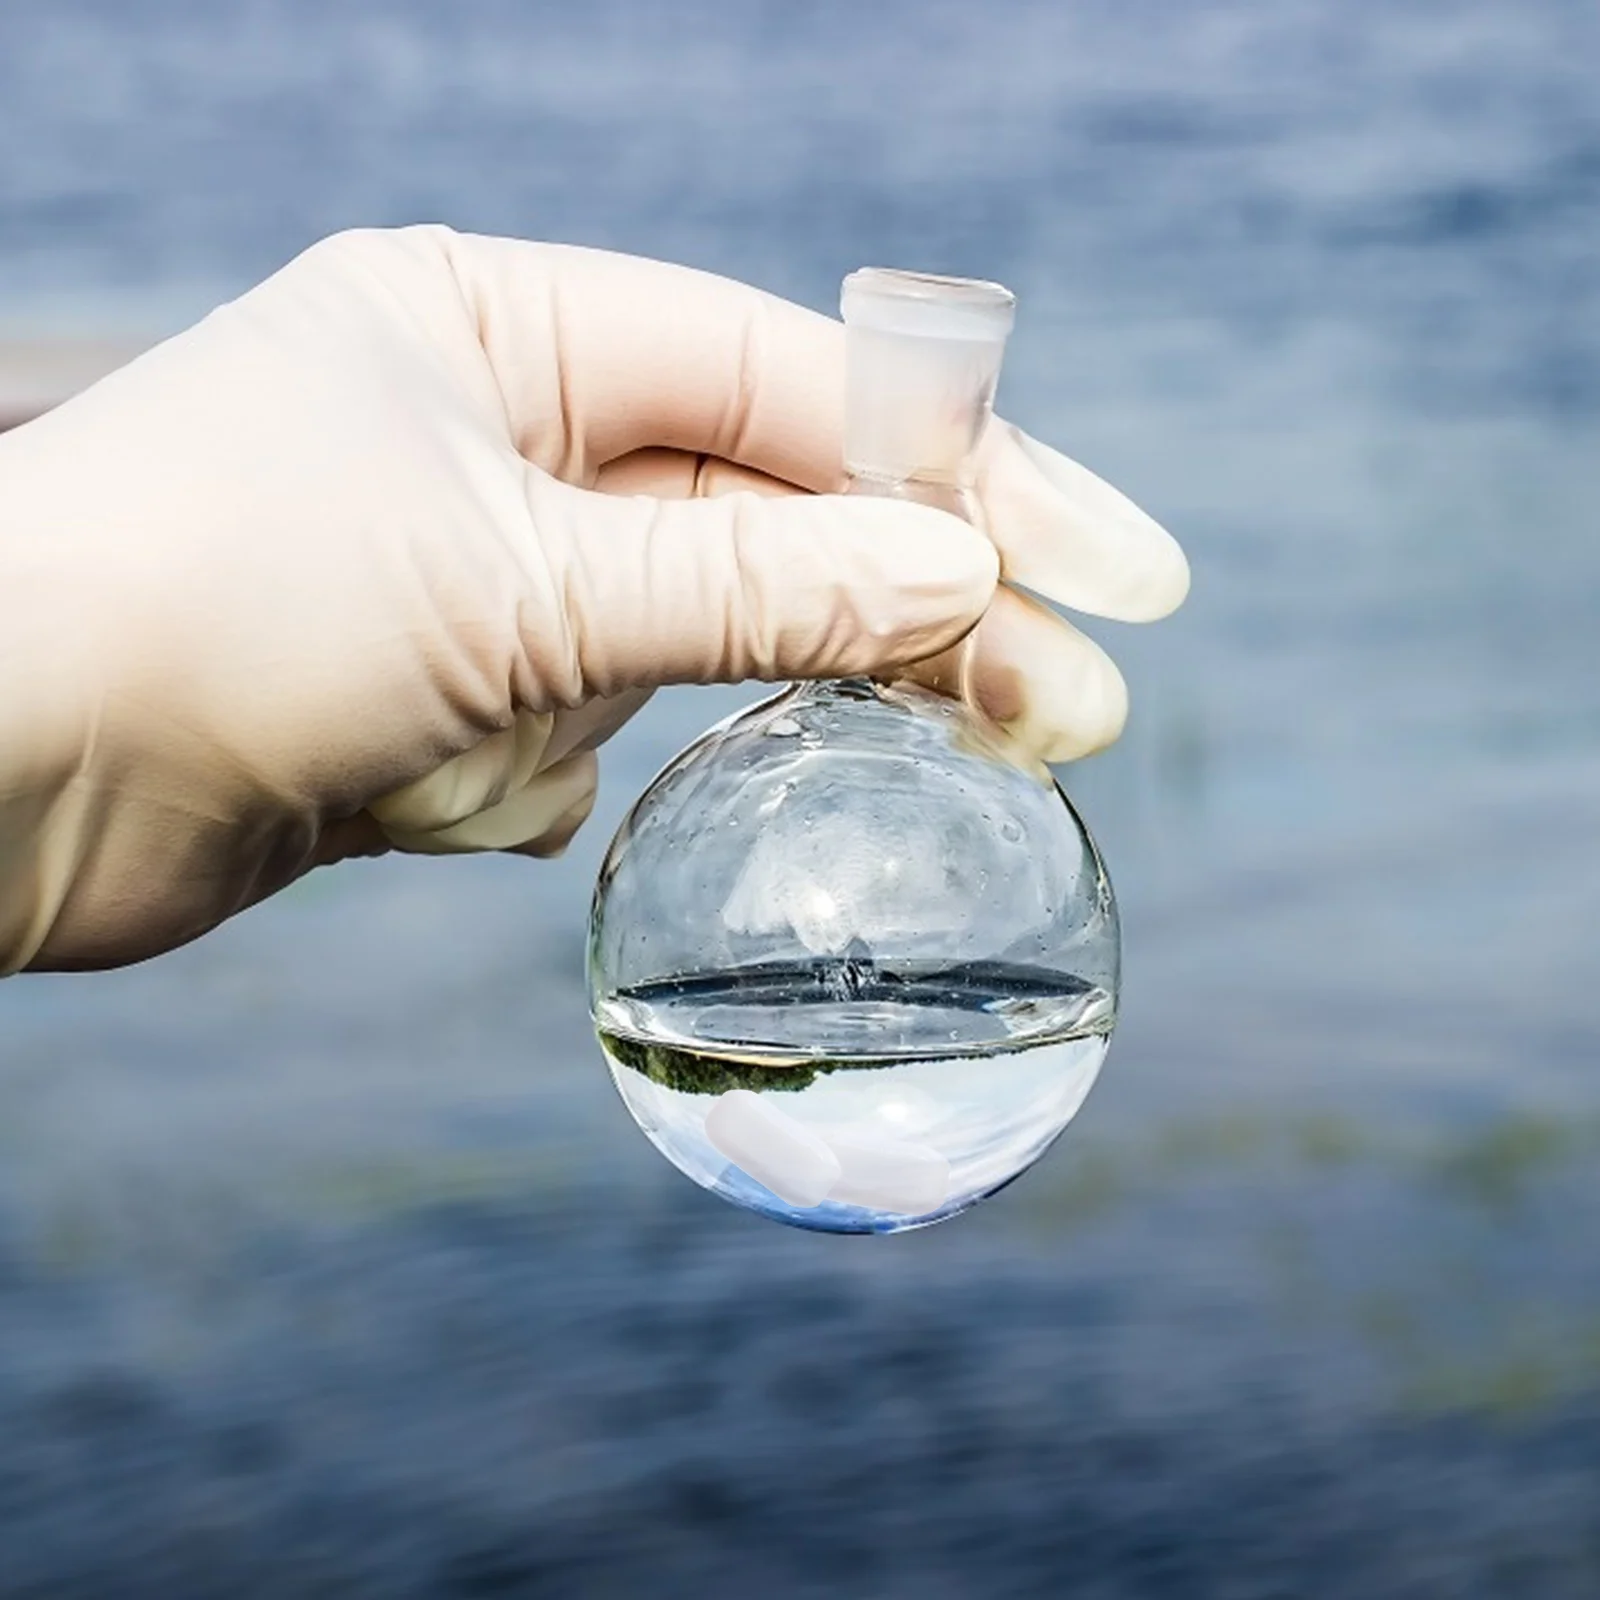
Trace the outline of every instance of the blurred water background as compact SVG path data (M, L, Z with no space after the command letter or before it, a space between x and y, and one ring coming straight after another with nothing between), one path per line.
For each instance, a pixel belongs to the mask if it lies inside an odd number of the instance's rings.
M183 324L333 228L423 220L624 248L708 266L831 310L841 274L869 261L1002 278L1022 303L1000 406L1123 486L1184 538L1196 570L1186 611L1152 630L1091 625L1126 665L1136 709L1122 745L1065 775L1105 848L1126 911L1127 1006L1105 1079L1045 1164L971 1219L893 1242L808 1238L735 1213L669 1171L625 1118L585 1026L580 937L595 863L621 810L668 754L749 692L667 694L606 752L602 806L565 861L380 862L325 873L190 950L127 973L0 986L0 1595L593 1596L1585 1597L1600 1593L1600 527L1600 14L1588 0L1079 0L1075 3L551 4L0 0L0 337L146 338Z

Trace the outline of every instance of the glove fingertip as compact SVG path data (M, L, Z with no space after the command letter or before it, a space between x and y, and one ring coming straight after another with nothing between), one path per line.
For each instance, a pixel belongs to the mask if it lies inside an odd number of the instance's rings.
M1170 532L1123 493L1084 466L1010 424L1000 424L987 450L982 476L982 496L1007 577L1073 609L1131 623L1158 620L1180 607L1190 590L1190 568L1185 552Z

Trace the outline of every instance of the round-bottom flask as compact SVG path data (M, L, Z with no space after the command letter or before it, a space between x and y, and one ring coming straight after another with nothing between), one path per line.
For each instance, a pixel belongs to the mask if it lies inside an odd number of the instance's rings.
M1119 954L1117 914L1105 868L1085 826L1050 774L968 704L910 685L853 680L793 687L713 728L671 762L630 811L611 846L597 882L589 944L590 1003L599 1038L623 1101L654 1144L688 1176L734 1203L797 1226L836 1232L894 1232L948 1218L1005 1185L1039 1158L1076 1113L1098 1074L1115 1020ZM1013 303L997 286L867 272L845 282L850 371L849 453L858 491L902 493L962 510L961 470L986 422ZM886 423L884 401L912 395Z

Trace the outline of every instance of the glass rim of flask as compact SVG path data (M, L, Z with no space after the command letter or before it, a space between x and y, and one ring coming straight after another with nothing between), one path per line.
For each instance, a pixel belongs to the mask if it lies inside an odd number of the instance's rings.
M853 298L856 293L918 300L955 302L972 305L991 305L997 308L1015 309L1016 298L1012 291L996 281L944 275L908 269L868 266L851 271L843 280L842 293Z
M994 281L942 275L899 268L863 267L847 275L841 284L840 311L847 328L942 340L1003 343L1014 325L1017 297L1008 289Z

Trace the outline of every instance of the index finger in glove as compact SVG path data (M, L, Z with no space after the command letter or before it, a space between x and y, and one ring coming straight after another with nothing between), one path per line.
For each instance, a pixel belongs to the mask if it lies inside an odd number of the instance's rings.
M844 348L842 324L753 287L686 267L588 248L442 233L454 273L474 313L483 348L498 381L518 450L554 477L587 488L605 463L649 446L722 457L817 492L841 487Z

